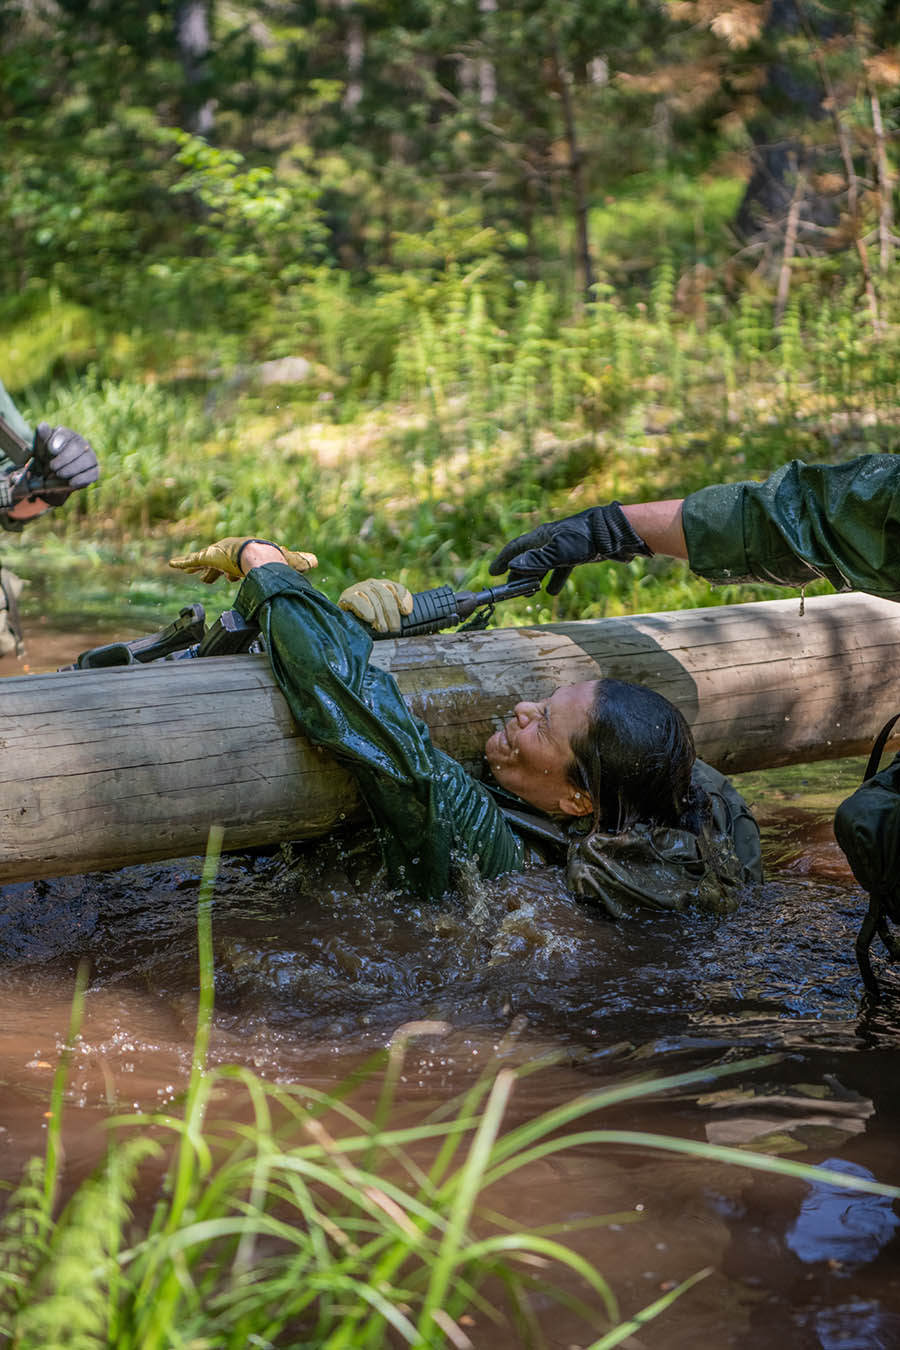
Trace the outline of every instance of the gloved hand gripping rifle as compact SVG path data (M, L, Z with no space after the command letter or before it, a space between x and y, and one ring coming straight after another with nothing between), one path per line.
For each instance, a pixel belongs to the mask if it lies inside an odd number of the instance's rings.
M33 444L20 435L4 418L0 415L0 451L4 452L16 467L14 471L0 476L0 509L6 510L23 500L41 495L46 492L67 492L71 490L71 484L53 474L45 474L36 462L33 453Z

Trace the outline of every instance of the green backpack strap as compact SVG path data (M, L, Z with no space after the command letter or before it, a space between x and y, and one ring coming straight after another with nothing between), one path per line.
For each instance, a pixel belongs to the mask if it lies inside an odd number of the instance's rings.
M875 934L879 936L887 951L891 961L900 959L900 945L889 929L888 919L897 919L895 896L877 887L874 874L870 879L864 874L868 896L868 908L856 940L855 951L858 965L866 990L876 1000L880 995L879 986L871 965L870 951ZM878 773L884 749L892 730L900 718L899 712L889 719L878 733L864 771L862 782L866 785ZM839 843L851 863L852 870L859 880L860 861L858 857L855 867L849 853L850 841L840 838L840 831L836 828ZM856 791L864 794L864 787ZM857 800L855 795L849 801Z
M900 718L900 713L897 713L887 721L878 734L875 741L863 775L863 782L873 777L878 770L885 746L892 729Z

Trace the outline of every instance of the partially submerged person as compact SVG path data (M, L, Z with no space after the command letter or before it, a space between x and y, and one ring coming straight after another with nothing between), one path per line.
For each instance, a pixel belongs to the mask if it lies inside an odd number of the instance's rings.
M694 903L722 912L733 908L742 885L761 877L758 829L744 801L723 775L696 760L690 729L677 708L652 690L609 679L559 687L544 703L519 703L508 723L489 738L484 749L494 784L480 782L433 744L427 725L410 712L391 674L369 663L373 635L360 618L391 627L385 605L409 612L412 596L393 582L368 582L347 589L336 607L302 575L315 563L314 555L293 553L267 541L236 537L171 562L212 582L221 574L242 582L235 605L244 618L260 624L272 670L302 731L352 771L374 824L393 885L435 899L450 889L456 864L469 858L484 879L522 869L529 857L528 840L538 836L562 849L568 885L578 895L596 899L616 918L647 908L682 911Z
M686 560L693 571L714 583L757 581L796 588L823 577L839 591L856 590L895 601L900 600L900 455L866 454L835 465L789 461L761 482L744 481L706 486L682 499L596 506L563 519L544 523L508 542L490 564L490 573L537 578L552 573L546 590L558 594L574 566L591 562L628 561L638 555L662 554ZM834 833L858 881L870 894L870 906L856 948L866 988L878 993L867 952L877 929L893 958L900 956L900 947L888 934L884 918L900 923L900 758L898 754L882 771L873 773L836 811Z

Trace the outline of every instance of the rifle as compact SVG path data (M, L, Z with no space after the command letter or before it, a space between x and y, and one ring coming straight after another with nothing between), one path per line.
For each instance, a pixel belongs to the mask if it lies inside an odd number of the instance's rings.
M25 499L56 489L69 489L69 484L55 475L44 475L36 470L33 454L33 444L20 435L10 423L0 415L0 448L13 463L18 471L0 479L0 509L7 508Z
M144 664L160 660L178 660L251 653L264 650L258 625L248 622L234 609L226 610L207 628L203 604L198 603L181 609L177 619L160 632L141 638L98 646L81 653L73 663L58 668L62 671ZM532 595L540 589L541 579L521 578L481 590L454 592L452 587L445 585L414 594L412 612L402 618L401 629L390 633L372 632L375 640L403 636L418 636L436 633L469 620L459 631L477 631L486 627L496 604L508 599Z

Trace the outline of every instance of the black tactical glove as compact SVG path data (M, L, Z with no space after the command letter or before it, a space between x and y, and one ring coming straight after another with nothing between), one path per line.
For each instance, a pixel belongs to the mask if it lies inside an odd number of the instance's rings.
M652 556L653 551L631 526L617 501L606 506L594 507L558 521L545 523L507 543L490 564L489 573L496 576L507 570L516 576L542 576L552 569L553 575L545 588L550 595L558 594L576 564L608 560L627 562L637 555Z
M78 433L64 426L53 427L42 421L35 432L32 454L32 473L46 481L48 486L38 488L35 494L52 506L61 505L73 491L84 487L97 480L100 471L96 455L88 441Z

